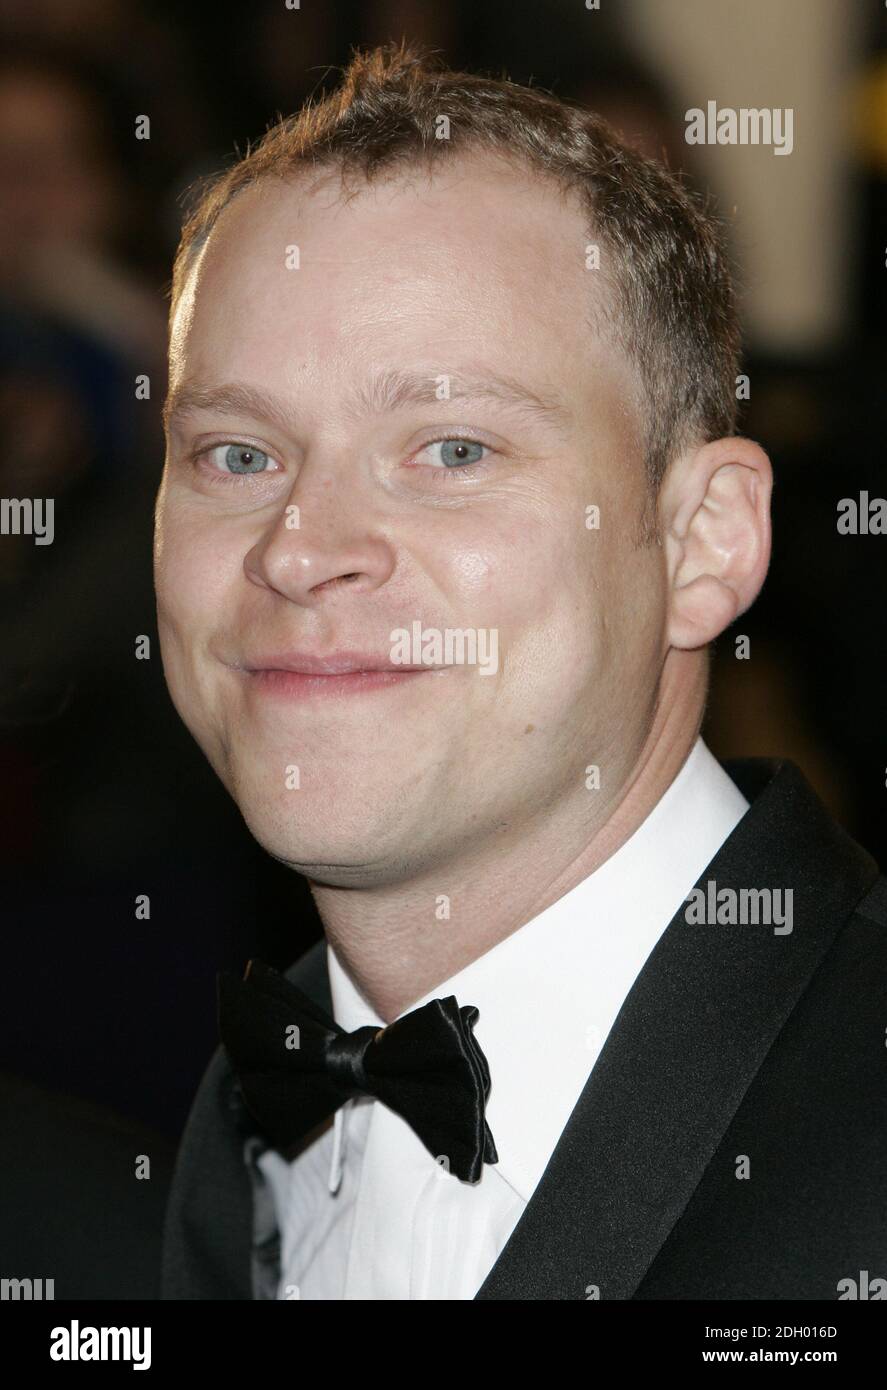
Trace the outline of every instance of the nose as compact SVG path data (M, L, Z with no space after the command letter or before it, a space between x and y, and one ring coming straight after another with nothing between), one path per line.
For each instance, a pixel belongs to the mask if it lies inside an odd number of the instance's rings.
M395 568L394 546L373 523L365 496L345 495L349 484L328 474L310 479L307 463L290 493L280 514L274 518L245 558L244 567L248 580L303 606L311 606L330 594L347 588L354 593L368 593L386 583Z

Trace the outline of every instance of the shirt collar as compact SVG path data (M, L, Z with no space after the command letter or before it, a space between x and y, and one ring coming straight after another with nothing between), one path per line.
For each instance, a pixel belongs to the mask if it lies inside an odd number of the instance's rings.
M699 737L683 766L647 818L612 856L556 902L403 1011L409 1012L432 999L454 994L459 1004L477 1005L480 1014L473 1030L490 1066L491 1090L485 1113L499 1153L498 1173L527 1202L538 1183L626 997L652 949L689 892L750 805ZM385 1026L360 993L328 943L327 958L334 1018L348 1032L367 1024Z

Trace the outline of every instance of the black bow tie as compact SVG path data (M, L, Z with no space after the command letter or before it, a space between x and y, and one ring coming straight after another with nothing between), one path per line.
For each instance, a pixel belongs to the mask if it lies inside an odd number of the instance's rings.
M459 1006L454 996L433 1000L380 1029L368 1025L346 1033L300 989L262 961L249 961L243 980L227 972L218 976L219 1032L234 1067L247 1108L279 1149L286 1150L353 1096L364 1093L376 1097L408 1123L432 1155L461 1180L476 1182L485 1162L495 1164L499 1160L484 1111L490 1087L488 1063L472 1031L479 1013L475 1006Z

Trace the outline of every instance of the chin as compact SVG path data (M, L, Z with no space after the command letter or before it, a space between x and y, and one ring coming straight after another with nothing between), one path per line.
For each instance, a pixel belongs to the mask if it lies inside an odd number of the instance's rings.
M347 806L338 807L327 798L307 798L296 807L249 804L238 797L240 810L248 829L258 843L270 856L310 879L333 886L368 886L397 881L402 875L405 857L401 834L391 826L389 817L372 815L365 798L353 797ZM411 849L415 848L415 835L410 837ZM292 792L293 797L300 797L302 792Z

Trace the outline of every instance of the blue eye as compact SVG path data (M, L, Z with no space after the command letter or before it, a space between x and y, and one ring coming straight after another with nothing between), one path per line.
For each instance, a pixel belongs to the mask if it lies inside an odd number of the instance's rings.
M471 465L482 461L487 446L473 440L458 438L450 438L431 442L427 447L428 449L440 446L441 450L441 462L444 467L449 468Z
M246 474L259 473L266 470L269 462L269 456L254 446L235 444L217 446L218 449L224 450L222 472L227 471L238 474ZM213 449L211 453L217 452Z

